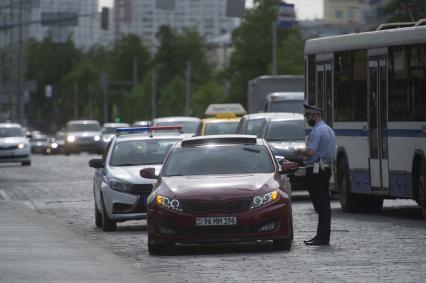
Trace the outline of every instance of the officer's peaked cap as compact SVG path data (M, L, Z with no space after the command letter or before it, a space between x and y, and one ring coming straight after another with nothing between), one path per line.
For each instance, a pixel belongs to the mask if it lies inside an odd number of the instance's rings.
M323 109L319 107L311 105L305 104L304 103L305 113L306 114L322 114Z

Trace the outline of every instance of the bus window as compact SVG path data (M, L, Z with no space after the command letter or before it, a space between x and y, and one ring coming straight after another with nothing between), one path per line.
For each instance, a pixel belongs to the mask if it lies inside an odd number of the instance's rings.
M307 99L308 104L313 105L315 104L315 59L315 55L309 55L308 58L308 101Z
M390 83L389 92L389 119L392 121L408 121L410 117L409 101L409 97L408 88L409 87L408 76L407 61L406 48L400 47L390 48L390 65L389 79Z
M410 59L410 101L413 106L413 117L412 117L414 121L426 121L426 111L423 109L426 109L426 46L417 46L411 48Z

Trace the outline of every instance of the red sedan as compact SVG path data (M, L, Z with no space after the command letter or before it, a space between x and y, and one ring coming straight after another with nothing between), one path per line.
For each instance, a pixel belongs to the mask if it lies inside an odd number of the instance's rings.
M167 246L172 246L176 243L200 243L272 240L276 249L290 249L293 236L292 209L289 189L282 181L281 174L296 172L297 164L290 162L278 162L265 141L254 136L232 135L189 138L177 143L168 154L158 177L152 167L141 170L141 177L158 179L147 201L148 249L150 254L162 254Z

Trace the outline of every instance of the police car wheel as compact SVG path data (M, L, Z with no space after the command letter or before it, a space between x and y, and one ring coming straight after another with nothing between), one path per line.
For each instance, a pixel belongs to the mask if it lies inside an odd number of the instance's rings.
M103 225L102 220L102 213L100 213L96 207L96 204L94 209L95 215L95 224L97 228L102 228Z
M107 231L105 232L112 231L116 231L117 229L117 223L109 218L106 210L103 204L102 205L102 225L103 231Z

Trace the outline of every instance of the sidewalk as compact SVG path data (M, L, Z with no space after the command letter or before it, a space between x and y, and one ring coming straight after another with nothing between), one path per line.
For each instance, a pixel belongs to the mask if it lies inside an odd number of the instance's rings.
M130 263L103 249L92 242L80 238L75 234L49 219L40 215L19 202L4 200L0 199L0 282L121 282L152 282L142 271L138 270Z

